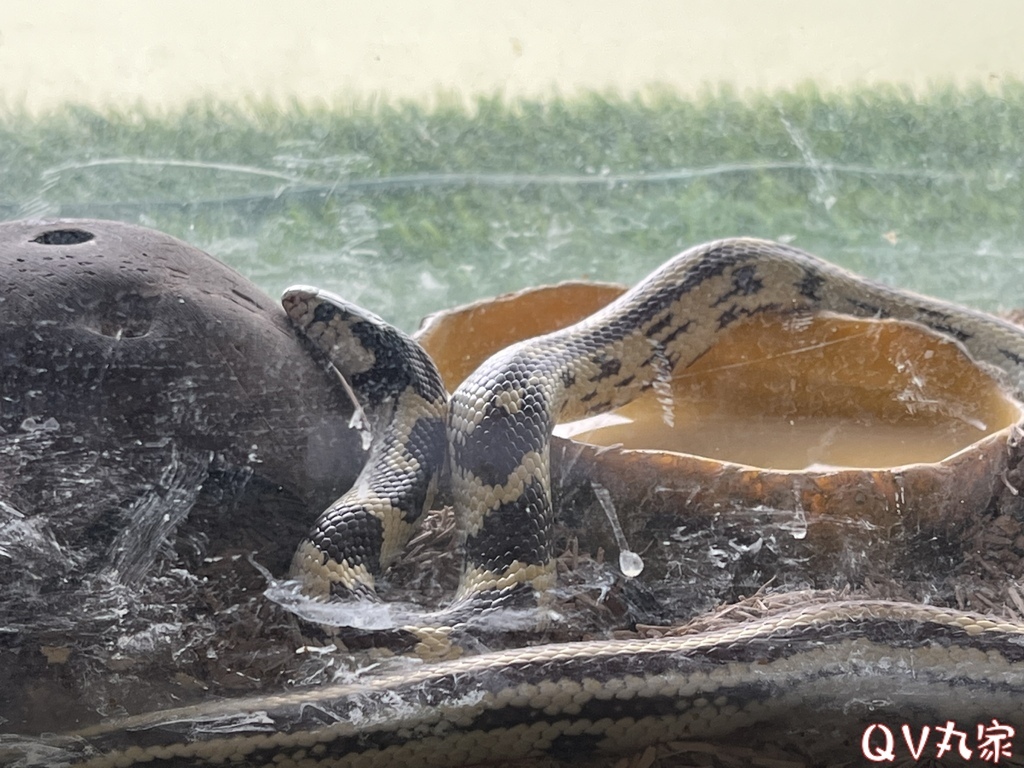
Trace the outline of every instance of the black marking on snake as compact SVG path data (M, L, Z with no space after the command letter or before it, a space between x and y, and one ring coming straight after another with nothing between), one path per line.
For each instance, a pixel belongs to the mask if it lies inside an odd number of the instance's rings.
M544 565L550 558L549 526L552 515L549 500L539 479L533 476L526 484L521 495L513 501L501 504L486 514L483 525L475 534L468 536L465 545L467 561L487 570L501 572L516 560L524 564Z
M335 562L345 562L353 566L363 566L373 575L381 572L380 553L380 543L383 539L383 526L381 520L364 508L350 509L345 518L325 513L319 518L309 536L310 540L321 553L325 553L328 559ZM344 551L339 547L339 543L344 544Z
M725 310L719 315L718 322L718 327L720 330L743 318L752 317L765 312L777 311L781 307L776 303L769 303L749 309L735 305Z
M660 341L661 348L672 344L678 336L689 331L693 321L688 319L685 323L681 323L675 327L671 333Z
M416 635L403 628L379 629L367 630L349 627L341 627L317 637L311 625L303 626L303 632L319 639L323 645L336 644L340 640L350 652L370 650L384 648L393 653L412 652L421 639ZM337 720L331 720L327 725L333 724Z
M408 452L423 466L431 466L438 463L438 457L443 457L447 449L447 435L446 426L443 420L432 418L420 417L410 429L407 444Z
M674 316L672 312L668 312L661 318L653 323L646 329L645 334L648 338L656 338L663 330L671 325Z
M635 329L645 327L652 319L665 312L679 301L681 297L695 290L706 281L723 275L729 268L750 259L750 254L742 252L733 252L727 244L717 243L702 253L683 278L671 286L659 285L657 290L647 295L643 292L625 294L634 300L634 305L626 311L618 322L612 327L604 330L603 339L608 343L625 337ZM657 281L658 271L648 279L653 283Z
M671 377L671 375L678 365L680 360L680 354L678 351L666 354L662 358L665 364L659 369L659 373L664 377Z
M736 268L731 275L733 288L721 295L711 306L719 306L735 296L749 296L760 292L763 288L763 282L757 275L757 266L753 264L745 264Z
M953 325L942 323L933 323L929 322L928 327L941 333L956 338L959 342L964 342L972 338L973 334L967 332Z
M614 407L612 400L606 400L599 403L588 405L585 413L593 415L604 413L606 413Z
M367 399L366 407L375 408L389 398L395 398L410 386L416 394L427 400L435 400L439 394L425 383L426 378L422 373L429 365L424 359L426 354L416 345L395 343L395 330L370 322L354 322L349 325L351 332L366 349L372 351L375 359L370 369L351 375L350 382L353 388ZM315 312L327 304L320 304Z
M313 322L319 322L325 325L329 325L334 318L340 314L340 310L333 305L327 302L320 302L315 307L313 313Z
M605 414L612 410L615 406L615 404L612 400L608 399L597 402L589 403L585 411L589 416L595 416L598 414Z
M824 277L812 270L805 268L803 276L801 280L797 281L794 285L800 295L816 303L822 301L819 291L826 281Z
M733 305L728 309L724 310L718 317L718 328L723 329L740 319L748 310L738 308L737 305Z
M591 357L591 362L598 366L600 370L593 376L587 380L593 382L603 381L616 375L620 372L622 363L620 359L613 357L609 357L603 353Z
M500 389L492 395L479 422L463 439L452 446L453 461L488 486L504 485L519 467L523 456L541 443L541 437L549 434L553 426L544 394L538 389L530 385L524 392L518 392L513 384L506 381ZM519 407L512 413L501 403L500 396L504 392L513 392L519 400Z
M639 364L639 369L650 367L654 367L656 377L664 374L671 374L674 368L674 363L670 363L670 360L663 345L652 346L651 354ZM678 355L675 359L678 360Z
M962 645L985 652L996 652L1013 662L1024 660L1024 646L1000 633L983 633L972 635L964 628L936 622L901 619L890 619L874 617L869 619L846 619L842 628L842 638L851 640L861 638L885 647L914 649L929 644L946 647ZM760 662L769 662L790 656L794 652L812 651L821 646L821 628L815 624L805 624L774 632L768 637L757 638L748 643L722 643L701 651L703 657L720 664Z
M398 435L390 434L385 437L381 447L382 451L404 447L406 453L417 461L421 467L430 467L436 465L438 457L444 455L446 441L445 424L437 419L419 418L410 428L408 438L398 445L401 439ZM378 478L378 495L388 499L392 507L401 511L403 520L407 523L415 523L425 511L419 503L413 504L411 508L403 508L403 503L425 498L431 481L431 471L395 473Z
M509 706L499 709L482 711L473 721L472 730L487 732L498 729L512 728L521 725L530 726L541 723L553 724L566 719L564 715L558 716L546 715L543 710L527 706ZM574 719L598 722L604 720L617 721L626 718L635 718L637 710L636 701L631 699L622 700L615 698L605 699L591 698L581 705L581 711L574 715ZM570 758L593 753L606 737L583 734L579 736L562 734L555 739L547 752L553 756L563 755ZM653 695L643 697L643 717L679 717L678 697L666 695ZM766 684L758 698L763 699L768 688Z
M560 373L561 382L564 389L570 389L576 382L576 377L575 373L569 370L562 370Z
M849 297L847 297L847 301L854 307L861 312L867 315L877 318L886 319L891 317L891 313L874 304Z
M946 313L926 308L919 308L918 311L922 314L932 318L924 322L928 327L942 334L955 338L962 343L973 337L973 335L950 323L949 315Z
M1015 364L1018 365L1024 365L1024 357L1018 355L1011 351L1002 348L998 348L998 352Z
M598 735L582 733L573 735L561 734L552 739L548 752L550 756L561 761L578 761L581 756L594 754L599 751L601 743L605 737Z
M480 636L486 636L490 630L497 629L497 635L501 634L502 630L489 625L489 619L498 611L517 608L532 611L537 608L537 596L531 583L524 581L511 583L499 588L495 587L486 587L463 596L447 607L444 611L446 617L454 624L463 626L454 628L452 639L456 639L467 630L471 628L471 633Z

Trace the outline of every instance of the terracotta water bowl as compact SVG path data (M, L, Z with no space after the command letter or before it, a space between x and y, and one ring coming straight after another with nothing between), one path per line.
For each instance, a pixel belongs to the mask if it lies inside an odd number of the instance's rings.
M798 574L794 586L840 587L895 570L907 579L928 583L937 569L954 567L948 555L963 527L986 508L1002 486L1009 459L1008 441L1023 416L1020 404L954 343L912 324L821 315L796 317L762 316L734 325L713 348L672 379L670 399L654 393L616 411L558 427L552 449L553 485L569 506L603 488L617 513L625 537L660 577L675 569L698 581L727 572L732 587L744 578L736 569L746 569L751 589L778 576L783 567ZM520 292L431 316L418 337L439 365L450 390L490 354L515 341L569 325L608 303L624 289L615 286L573 283ZM613 551L623 543L597 518L587 529L593 545ZM945 566L925 562L946 557ZM710 552L712 567L701 569Z

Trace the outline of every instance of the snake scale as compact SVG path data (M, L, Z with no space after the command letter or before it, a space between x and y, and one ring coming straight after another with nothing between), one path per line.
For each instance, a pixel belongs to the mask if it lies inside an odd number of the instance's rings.
M54 742L49 759L90 766L243 764L284 766L461 765L520 758L618 753L678 739L704 739L803 713L820 724L819 739L863 716L944 717L941 702L958 701L959 712L1024 720L1024 625L910 604L852 601L783 614L713 632L643 641L594 641L493 652L342 685L219 703L114 722ZM554 423L615 409L694 361L734 322L761 313L826 312L915 322L960 344L977 363L992 368L1017 395L1024 389L1024 331L989 315L872 283L788 245L738 237L697 246L677 256L606 308L567 329L513 345L484 362L447 400L432 363L416 344L374 316L325 292L301 287L287 290L283 302L289 317L350 382L366 411L373 440L366 468L350 491L322 514L296 553L292 570L311 594L332 600L376 600L376 579L398 555L434 496L446 452L464 562L459 589L449 607L423 618L423 629L457 630L471 616L529 599L554 583L549 444Z

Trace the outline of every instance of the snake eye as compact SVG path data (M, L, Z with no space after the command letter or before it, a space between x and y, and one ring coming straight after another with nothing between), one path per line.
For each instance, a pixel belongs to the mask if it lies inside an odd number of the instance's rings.
M59 229L44 232L32 240L32 242L45 245L75 245L90 241L96 236L92 233L79 229Z

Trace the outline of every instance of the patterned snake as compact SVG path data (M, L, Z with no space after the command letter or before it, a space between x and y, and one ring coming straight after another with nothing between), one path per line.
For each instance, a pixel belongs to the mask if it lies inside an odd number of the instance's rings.
M800 711L819 717L822 729L848 727L870 702L899 722L976 711L977 717L1024 717L1024 625L915 605L857 601L831 604L697 635L642 641L594 641L493 652L344 685L194 707L100 726L53 746L62 760L87 765L207 765L232 760L254 765L455 765L551 754L558 756L626 751L669 740L713 737ZM446 451L464 561L459 590L449 607L422 618L420 630L456 631L469 617L531 598L554 583L549 442L555 423L617 408L697 359L734 321L761 313L821 312L915 322L959 343L977 362L991 368L1018 394L1024 389L1024 331L989 315L875 284L786 245L753 239L728 239L693 248L675 257L611 305L570 328L513 345L490 358L456 389L449 402L431 361L413 341L370 314L316 288L289 288L282 302L295 325L329 357L363 403L373 439L367 466L352 489L322 514L294 557L293 570L310 594L334 600L376 600L376 578L398 556L433 497ZM941 711L954 698L964 710Z

